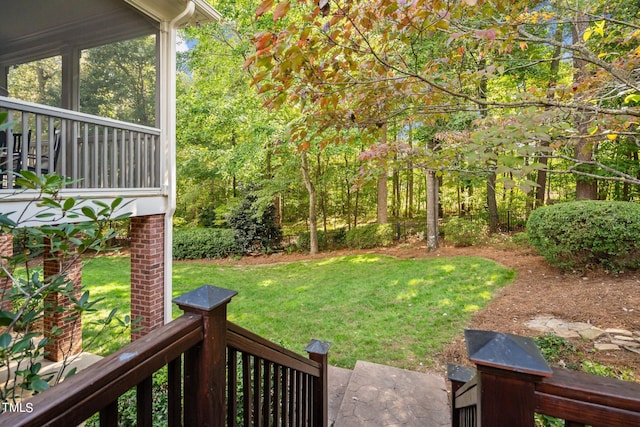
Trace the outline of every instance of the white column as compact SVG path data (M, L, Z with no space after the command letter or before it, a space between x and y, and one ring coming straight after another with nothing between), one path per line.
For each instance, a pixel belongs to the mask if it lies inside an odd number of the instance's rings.
M62 86L61 107L68 110L79 111L80 105L80 61L81 51L77 48L69 48L62 52Z
M165 217L165 324L171 320L172 281L172 241L173 237L172 220L176 205L176 53L177 31L178 26L192 16L195 11L195 4L190 0L186 6L185 10L171 21L165 21L160 24L159 43L160 49L158 85L159 89L159 111L161 135L161 162L162 190L168 201L167 211Z

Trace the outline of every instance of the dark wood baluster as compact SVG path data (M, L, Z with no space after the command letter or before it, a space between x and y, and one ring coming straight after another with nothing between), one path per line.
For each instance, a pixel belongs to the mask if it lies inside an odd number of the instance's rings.
M137 385L137 426L142 427L152 427L152 382L153 384L152 377L148 377Z
M233 427L237 427L237 415L238 411L237 398L237 389L238 385L237 380L237 367L238 359L236 349L228 348L227 368L228 378L227 390L228 394L227 399L227 426Z
M251 427L252 423L252 413L251 409L252 395L251 366L251 357L248 353L243 353L242 357L242 361L243 365L242 368L243 372L242 376L243 398L243 422L244 427Z
M281 402L283 398L281 383L281 377L282 369L279 364L274 365L273 382L273 386L274 390L273 394L274 404L273 412L274 424L277 427L281 425Z
M296 392L297 388L296 375L295 371L293 369L289 369L289 421L289 426L296 426Z
M118 404L117 400L110 404L100 411L100 427L118 427Z
M253 425L259 426L263 426L263 423L261 407L262 395L261 391L262 381L262 359L254 356L254 364L253 369L254 373L253 384L253 413L255 424Z
M304 381L302 372L297 371L296 374L296 396L297 400L296 411L296 417L297 421L296 424L298 427L302 427L304 425L303 420L303 409L305 404L304 401L305 399L303 393L303 381Z
M182 363L181 356L168 363L168 406L168 425L177 427L183 425L182 420Z
M304 374L301 374L302 380L302 389L301 393L302 399L301 418L302 422L301 425L305 426L309 426L307 415L308 417L309 403L309 394L308 379L308 375Z
M282 371L282 426L286 427L290 425L290 412L289 408L290 396L290 391L291 385L289 379L290 378L289 373L290 369L283 366Z
M271 388L271 362L265 360L263 367L263 412L263 423L268 426L271 425L271 407L272 403Z

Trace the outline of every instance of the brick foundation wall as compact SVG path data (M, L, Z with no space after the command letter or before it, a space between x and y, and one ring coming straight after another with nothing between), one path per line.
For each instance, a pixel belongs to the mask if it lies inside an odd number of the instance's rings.
M131 267L131 319L141 317L142 321L135 326L143 328L131 334L132 342L164 324L164 233L165 219L163 214L138 217L131 218L130 241Z
M77 354L82 351L82 323L80 317L70 319L69 312L61 312L51 309L46 309L43 322L45 337L51 340L44 349L48 353L46 358L55 361L61 361L67 356ZM58 274L64 269L67 274L67 280L72 280L76 298L81 297L82 275L82 263L80 257L70 260L66 260L54 255L44 253L43 273L45 278ZM58 307L71 308L73 304L68 297L55 293L45 297L45 304L49 307ZM55 326L61 332L54 336L51 332Z
M8 311L12 310L11 300L10 302L7 297L12 285L11 280L0 272L0 309L4 311ZM13 238L12 234L0 233L0 256L7 257L13 256ZM0 262L4 262L4 260L0 261Z

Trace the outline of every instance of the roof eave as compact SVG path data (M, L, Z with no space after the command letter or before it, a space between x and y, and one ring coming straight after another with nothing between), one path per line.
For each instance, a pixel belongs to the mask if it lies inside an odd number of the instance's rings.
M215 8L203 0L124 0L128 3L150 17L157 22L170 21L178 15L187 6L187 1L191 1L195 6L195 13L181 25L193 25L201 23L211 22L221 20L222 16Z

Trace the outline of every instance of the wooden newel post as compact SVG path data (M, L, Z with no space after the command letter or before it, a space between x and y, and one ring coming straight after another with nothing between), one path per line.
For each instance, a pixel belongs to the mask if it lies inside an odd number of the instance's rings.
M510 334L486 331L466 330L465 336L469 358L477 367L479 397L478 414L478 425L485 427L513 426L526 427L534 427L535 395L535 384L553 373L532 339Z
M172 300L186 313L194 313L202 316L204 337L202 343L185 354L184 379L184 425L219 427L225 426L226 359L227 305L238 292L208 285L206 285Z
M310 359L321 364L321 369L320 378L314 378L313 393L313 426L318 427L326 427L328 423L328 352L331 345L330 343L313 339L305 349L308 354Z

